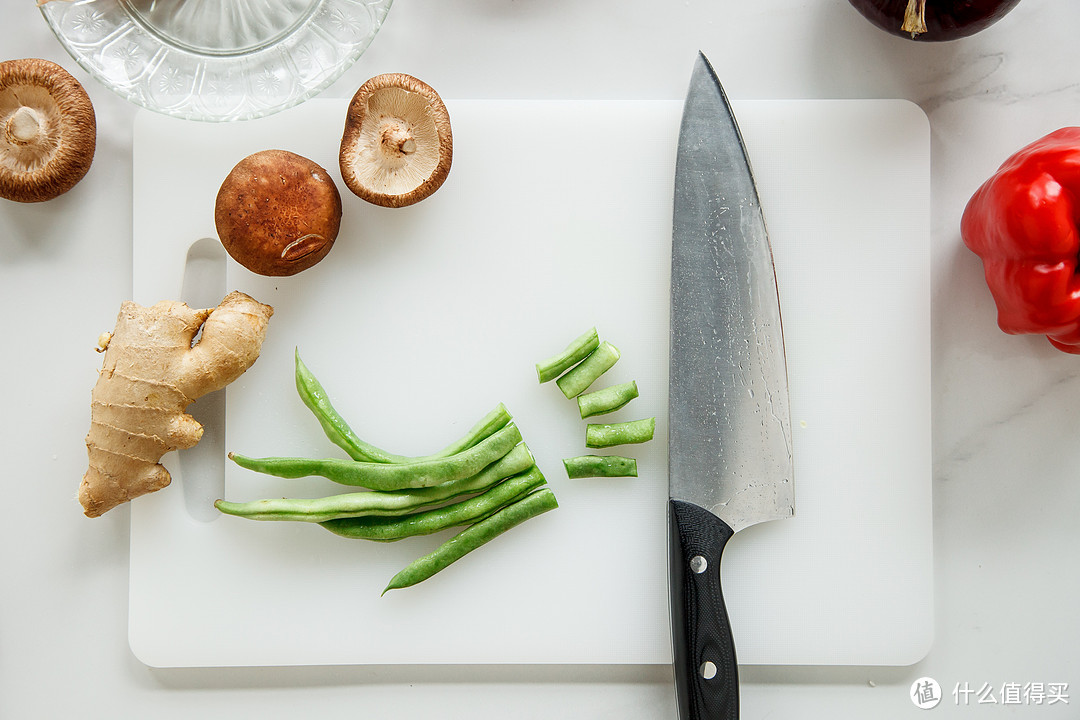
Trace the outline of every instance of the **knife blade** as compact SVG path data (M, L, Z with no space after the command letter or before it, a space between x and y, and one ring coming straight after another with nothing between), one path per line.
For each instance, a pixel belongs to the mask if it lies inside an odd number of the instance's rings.
M731 628L723 597L720 568L722 552L733 533L760 522L794 515L794 479L786 364L779 302L771 247L753 175L740 132L724 90L706 56L698 54L684 105L677 152L672 243L669 390L669 585L676 694L681 720L732 719L739 715L738 669Z

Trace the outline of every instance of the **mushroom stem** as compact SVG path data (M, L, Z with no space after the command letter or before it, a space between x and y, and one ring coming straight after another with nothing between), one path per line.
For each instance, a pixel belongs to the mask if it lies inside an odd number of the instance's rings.
M382 137L382 144L387 154L395 156L408 155L416 152L416 142L411 132L403 125L397 122L388 124L383 128Z
M25 145L34 142L42 132L42 123L37 114L31 107L21 106L9 117L6 128L6 134L10 142L17 145Z

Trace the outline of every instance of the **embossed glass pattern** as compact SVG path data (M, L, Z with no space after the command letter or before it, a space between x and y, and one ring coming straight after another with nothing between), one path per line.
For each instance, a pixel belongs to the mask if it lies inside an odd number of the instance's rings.
M43 16L67 51L87 72L131 102L164 114L193 120L220 121L248 119L268 115L297 104L323 90L338 77L366 50L388 13L393 0L55 0L42 6Z

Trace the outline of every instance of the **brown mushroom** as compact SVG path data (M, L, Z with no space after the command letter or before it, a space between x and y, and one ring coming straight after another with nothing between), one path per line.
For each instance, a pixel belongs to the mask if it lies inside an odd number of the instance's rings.
M271 149L249 155L235 166L220 186L215 202L215 222L219 238L230 256L252 272L267 276L289 276L311 267L324 258L333 246L339 229L342 209L339 192L327 171L312 160L285 150Z
M447 178L452 160L452 137L449 114L438 93L427 84L407 74L390 73L374 77L365 82L354 95L347 112L339 159L343 180L352 192L368 202L387 207L402 207L418 202L435 192Z
M85 176L91 165L96 147L96 120L93 106L81 83L60 66L44 59L29 58L0 62L0 197L21 202L39 202L57 197L70 189Z

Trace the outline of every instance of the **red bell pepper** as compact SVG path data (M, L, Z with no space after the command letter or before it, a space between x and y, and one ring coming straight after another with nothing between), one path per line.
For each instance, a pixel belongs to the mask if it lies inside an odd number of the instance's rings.
M965 245L982 258L986 281L997 306L999 328L1010 334L1045 334L1053 346L1067 353L1080 354L1080 233L1077 226L1080 221L1080 127L1066 127L1047 135L1015 153L972 195L961 218L961 235Z

